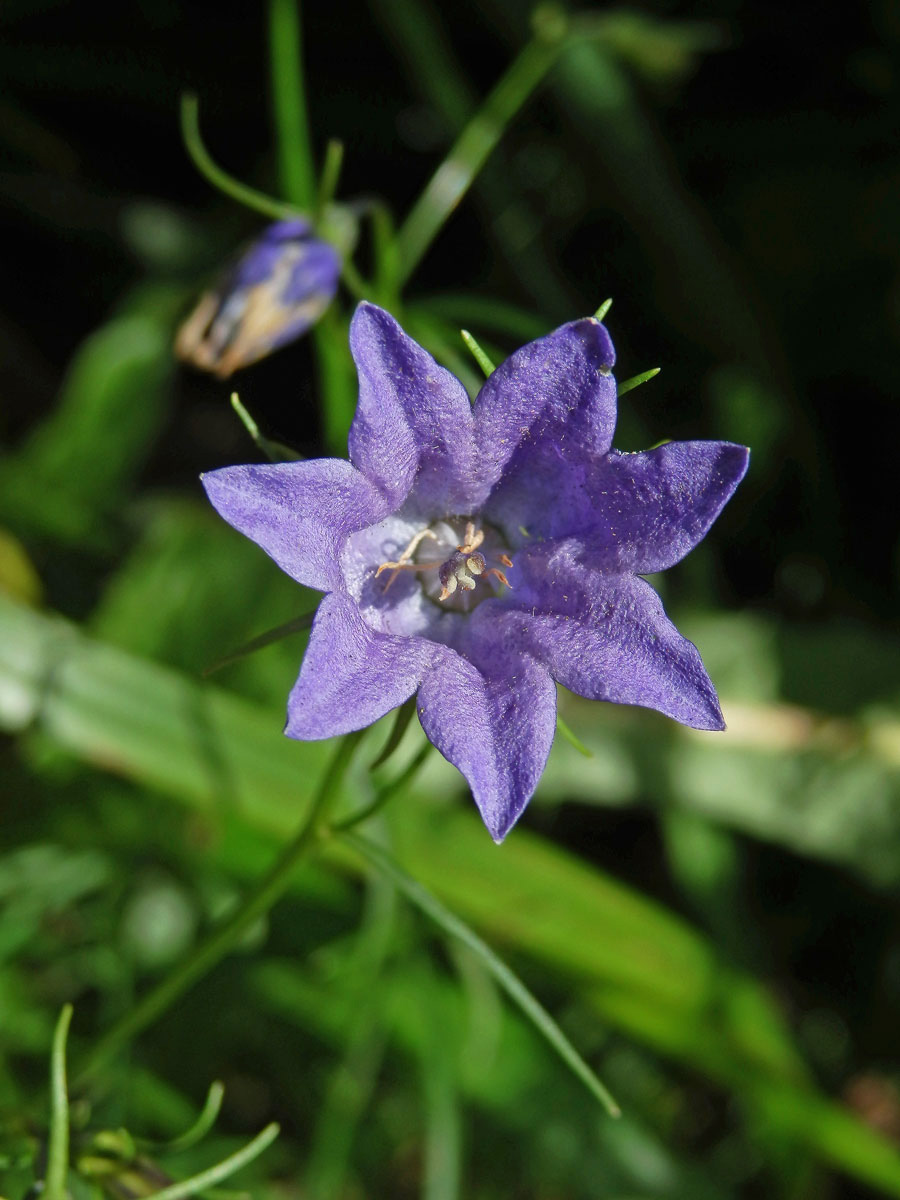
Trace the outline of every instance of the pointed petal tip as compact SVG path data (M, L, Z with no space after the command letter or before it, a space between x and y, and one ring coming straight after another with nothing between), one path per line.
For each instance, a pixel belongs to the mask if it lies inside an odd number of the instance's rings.
M592 316L572 322L572 327L592 342L595 355L602 370L611 371L616 361L616 355L614 346L608 330L601 320Z
M524 804L522 810L514 814L505 813L501 815L494 813L487 813L479 807L479 813L485 826L493 841L498 846L502 844L517 822L524 808Z
M751 448L738 443L723 442L721 447L730 460L735 486L742 480L748 469L751 453Z
M351 332L359 326L374 323L394 327L398 325L394 317L386 310L370 301L363 300L358 303L351 320Z
M683 722L691 728L705 732L723 732L727 727L716 695L713 690L711 695L703 696L704 707L689 719Z

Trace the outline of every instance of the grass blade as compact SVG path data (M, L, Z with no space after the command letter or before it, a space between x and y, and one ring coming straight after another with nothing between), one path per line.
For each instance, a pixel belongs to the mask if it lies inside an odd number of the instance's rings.
M47 1169L44 1191L45 1200L65 1200L69 1155L69 1119L66 1068L66 1043L73 1010L71 1004L63 1006L54 1034L51 1057L51 1113Z
M373 843L352 833L347 833L343 836L365 858L390 878L405 896L449 935L465 944L481 961L496 981L610 1116L619 1117L621 1112L613 1097L578 1052L555 1021L513 972L478 935L405 871L388 855Z

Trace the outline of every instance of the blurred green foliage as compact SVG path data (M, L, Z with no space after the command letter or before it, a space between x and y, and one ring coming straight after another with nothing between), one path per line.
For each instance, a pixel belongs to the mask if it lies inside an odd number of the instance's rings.
M13 5L30 70L65 96L90 97L84 128L32 93L13 65L4 136L21 170L0 179L0 191L28 243L53 237L59 296L50 322L35 292L0 314L0 343L13 351L0 457L0 1195L16 1200L44 1176L48 1058L59 1009L74 1002L71 1131L73 1200L151 1193L241 1149L277 1119L282 1137L234 1181L257 1196L721 1200L900 1194L900 642L886 590L896 534L892 482L869 464L846 475L846 401L852 354L833 324L845 316L863 387L897 377L897 233L889 182L896 179L896 29L829 30L830 69L842 72L836 113L760 103L757 117L777 156L796 149L796 163L761 171L728 122L746 131L752 117L721 106L761 43L756 15L713 6L709 20L662 18L654 5L578 17L585 37L562 52L525 114L475 144L456 138L526 42L524 9L502 0L453 18L408 0L374 0L349 31L311 14L306 39L314 138L347 137L347 175L360 193L376 186L392 206L411 205L443 153L461 144L474 189L398 304L398 315L474 391L480 379L458 331L469 328L492 360L609 295L623 378L663 361L664 372L623 403L618 443L629 450L666 436L726 436L754 447L754 470L739 498L702 550L659 582L681 628L696 641L723 698L730 731L706 737L652 715L561 697L563 715L591 757L560 737L527 817L500 850L487 839L453 770L436 757L370 824L402 866L468 921L517 971L613 1092L625 1116L610 1121L505 998L482 960L412 908L339 838L299 870L281 904L247 931L236 950L91 1080L77 1083L78 1062L256 881L296 829L331 751L286 741L279 731L305 639L302 630L226 666L210 681L202 673L252 637L310 611L316 603L202 504L196 471L257 453L228 406L228 389L176 372L171 357L173 327L206 273L242 233L228 203L197 190L176 158L175 92L199 74L222 114L212 139L274 192L275 161L295 199L310 187L308 147L299 159L260 152L262 69L215 82L195 63L218 60L201 37L263 57L263 30L248 16L207 25L218 10L137 7L159 42L135 63L128 30L110 26L115 55L66 44L66 5L49 4L58 20L58 45L36 38L27 6ZM274 438L341 454L356 395L346 343L349 302L329 312L309 342L253 369L239 383L242 399ZM139 155L120 159L93 124L91 103L128 96L131 121L170 105L159 174ZM371 773L389 726L368 734L342 788L340 812L349 814L416 755L422 734L414 724L395 756ZM399 276L376 211L360 254L375 287L390 291ZM836 263L878 309L827 299ZM225 1086L199 1141L176 1140L194 1122L213 1079ZM872 415L854 414L892 464L877 391ZM794 341L772 334L791 304L806 307ZM363 38L357 77L332 43ZM852 234L836 240L837 217L868 213ZM283 139L304 137L271 99ZM782 28L772 65L806 19ZM411 168L386 149L395 132Z

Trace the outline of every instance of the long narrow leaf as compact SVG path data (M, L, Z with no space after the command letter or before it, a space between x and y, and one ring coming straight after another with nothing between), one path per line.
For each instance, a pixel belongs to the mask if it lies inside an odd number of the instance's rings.
M611 1117L621 1116L619 1107L607 1089L581 1056L552 1017L514 973L477 934L418 882L405 872L393 859L374 843L350 832L343 835L360 854L391 879L406 898L437 923L447 934L463 943L476 955L500 986L556 1052L569 1069L576 1075Z

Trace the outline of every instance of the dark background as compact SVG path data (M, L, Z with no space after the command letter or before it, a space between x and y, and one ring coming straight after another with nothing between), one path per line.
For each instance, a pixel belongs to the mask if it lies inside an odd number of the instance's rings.
M639 401L651 437L705 435L759 442L759 430L712 395L711 377L725 364L744 367L765 387L766 445L731 511L727 576L736 599L815 617L838 614L889 621L896 565L895 424L899 325L898 14L890 4L831 11L812 4L659 5L639 9L670 21L707 21L720 47L673 68L639 66L630 79L659 157L653 168L620 155L627 120L585 123L566 101L565 81L545 90L516 123L476 193L451 222L413 281L411 294L464 287L534 308L551 323L569 319L613 295L612 329L624 375L659 364L665 373ZM262 8L150 1L122 6L8 3L0 65L6 83L3 203L7 288L3 314L3 436L12 441L49 406L71 351L146 268L126 227L138 199L171 206L192 223L192 261L199 279L258 226L256 218L213 194L185 157L176 125L179 93L193 88L201 98L201 124L214 155L236 175L274 189ZM453 125L418 89L417 69L396 29L401 6L311 3L305 13L310 112L317 150L333 135L347 144L342 195L379 193L402 215L448 143ZM487 6L456 3L437 20L475 95L487 91L527 29L524 9L497 1ZM303 397L309 362L301 345L243 376L242 387L284 438L308 445L316 438ZM153 464L159 478L184 480L221 447L183 446L184 416L225 391L187 372L180 383L179 418ZM524 220L524 232L504 240L490 236L511 212ZM665 173L668 192L652 192L657 170Z

